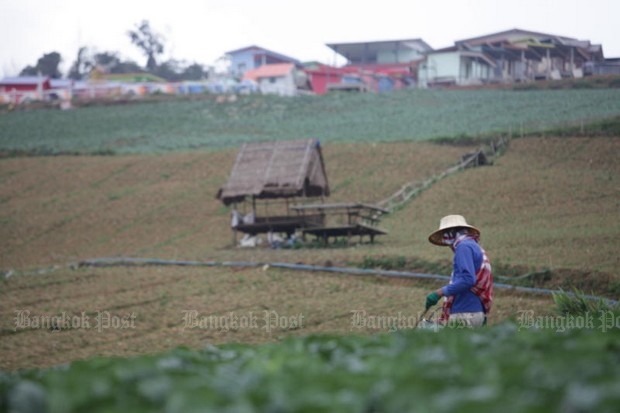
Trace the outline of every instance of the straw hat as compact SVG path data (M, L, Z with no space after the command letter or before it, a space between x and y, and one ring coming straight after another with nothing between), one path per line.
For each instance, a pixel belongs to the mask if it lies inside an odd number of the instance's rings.
M430 234L428 238L430 242L436 245L441 246L447 246L443 241L443 234L445 230L453 228L468 228L473 231L477 233L478 236L480 236L480 230L468 224L463 216L459 215L450 215L443 217L440 221L439 229Z

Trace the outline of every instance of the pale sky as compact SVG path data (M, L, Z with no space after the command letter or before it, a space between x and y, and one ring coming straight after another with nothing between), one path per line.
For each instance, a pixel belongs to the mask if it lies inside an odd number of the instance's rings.
M344 63L324 44L335 43L421 38L435 49L453 45L454 41L516 28L575 38L602 45L605 57L620 57L620 0L445 0L441 1L417 0L385 0L369 2L358 0L186 0L165 1L149 0L109 0L97 2L85 0L0 0L0 77L17 75L26 65L34 65L46 53L59 52L63 59L60 69L64 76L75 59L80 46L86 46L97 52L117 52L121 60L132 60L144 67L146 60L137 47L131 44L127 33L143 20L149 21L151 30L164 36L165 53L158 62L172 58L211 66L228 51L255 45L304 61L316 60L330 65Z

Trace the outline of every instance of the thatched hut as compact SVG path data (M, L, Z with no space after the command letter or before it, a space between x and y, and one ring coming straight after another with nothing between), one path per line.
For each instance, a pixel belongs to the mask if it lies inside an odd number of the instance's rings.
M218 191L217 196L225 205L233 207L233 218L232 227L247 234L255 235L259 233L278 232L292 233L298 229L321 224L319 216L300 215L290 210L289 204L302 202L309 198L320 198L321 202L330 192L319 140L315 139L297 139L299 140L256 142L243 144L238 154L228 180Z

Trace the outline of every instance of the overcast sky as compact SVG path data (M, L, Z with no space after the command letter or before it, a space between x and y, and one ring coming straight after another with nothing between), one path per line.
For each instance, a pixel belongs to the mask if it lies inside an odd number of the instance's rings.
M34 65L42 55L55 51L61 54L63 61L60 68L65 76L81 45L97 52L117 52L122 60L132 60L144 67L146 60L137 47L131 44L127 33L143 20L149 21L152 30L164 36L165 53L159 61L174 59L211 66L228 51L255 45L305 61L314 60L330 64L342 64L341 60L324 44L333 43L421 38L434 48L450 46L457 40L515 28L577 38L602 45L605 57L620 57L620 0L445 0L441 1L417 0L385 0L368 2L359 0L179 0L169 1L147 0L109 0L97 2L86 0L0 0L0 76L16 76L26 65Z

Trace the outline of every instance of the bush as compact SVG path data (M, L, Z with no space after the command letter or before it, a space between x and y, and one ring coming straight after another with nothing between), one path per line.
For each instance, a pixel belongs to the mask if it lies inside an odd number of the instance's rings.
M561 315L570 315L577 316L584 315L588 313L598 313L606 311L611 311L616 313L620 313L620 307L617 302L613 302L602 298L597 298L585 295L583 292L575 289L573 293L569 293L562 290L557 293L553 293L553 298L556 308L556 312Z
M338 336L332 335L293 337L274 343L258 346L232 344L216 347L209 344L201 350L177 348L162 354L137 356L132 358L92 358L56 368L27 370L11 373L0 371L0 411L65 413L154 412L322 412L339 413L372 412L397 413L409 411L442 412L615 412L620 401L618 389L620 371L617 367L620 330L615 328L604 334L595 329L575 328L559 333L552 329L524 329L507 322L493 327L474 330L465 329L419 330L407 328L385 334Z

